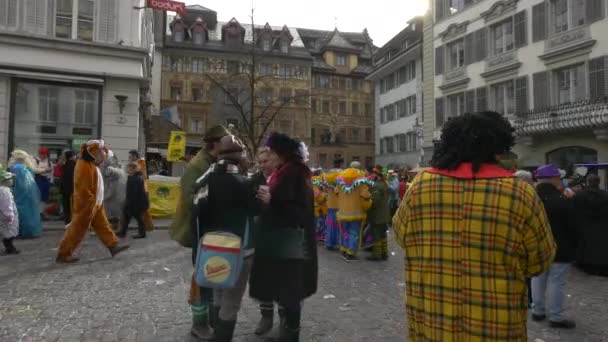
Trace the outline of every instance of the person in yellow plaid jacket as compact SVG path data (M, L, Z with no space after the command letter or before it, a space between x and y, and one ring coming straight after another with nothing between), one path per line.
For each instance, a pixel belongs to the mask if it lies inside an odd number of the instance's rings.
M349 168L342 172L336 181L337 185L335 191L338 197L338 208L337 217L340 229L341 237L341 241L340 250L343 254L345 260L357 260L356 254L361 247L362 237L367 210L371 207L371 194L369 190L371 183L366 177L364 173L357 169Z
M323 178L322 174L320 174L312 177L312 181L314 196L314 205L316 228L316 233L317 241L322 242L325 240L326 228L325 223L325 219L327 212L327 194L323 188Z
M411 184L393 220L395 239L405 252L406 307L410 341L444 341L463 342L486 341L527 341L527 317L528 301L526 279L547 270L554 257L556 248L543 205L533 187L497 166L496 156L507 153L514 143L511 125L502 115L492 112L464 114L447 122L443 129L441 141L433 156L433 168L418 175Z

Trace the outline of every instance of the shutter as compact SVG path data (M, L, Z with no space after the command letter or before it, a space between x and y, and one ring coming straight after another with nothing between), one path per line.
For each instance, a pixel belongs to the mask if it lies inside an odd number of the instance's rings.
M474 33L470 33L465 36L464 40L465 56L465 65L469 65L475 62L476 62L475 57L475 37Z
M481 87L476 89L477 111L479 112L486 111L488 110L487 101L487 91L486 87Z
M474 60L477 62L481 61L487 57L487 30L486 28L482 28L482 29L475 31L476 39L475 45L475 49L476 55Z
M17 9L18 5L17 0L0 0L0 27L10 28L15 29L17 25Z
M515 80L515 102L516 100L515 106L516 114L519 115L529 110L528 97L528 76L523 76Z
M435 110L435 127L440 127L444 124L445 120L444 103L444 99L442 98L438 98L436 99Z
M604 18L604 0L586 0L586 23L591 23L600 20Z
M544 2L540 3L540 4L533 6L532 10L533 22L533 37L532 41L536 42L547 39L547 23L546 6Z
M467 113L471 113L475 112L475 90L473 89L466 92L465 93L465 112Z
M112 43L116 41L117 22L116 21L117 14L116 13L116 0L106 0L102 1L98 1L96 20L97 20L97 29L96 40L101 42Z
M543 71L533 74L533 78L534 104L534 109L543 109L549 106L549 98L548 75L548 71Z
M606 57L598 57L600 58L591 59L589 62L589 78L590 100L598 100L603 99L606 95Z
M445 48L444 46L440 46L435 49L435 75L440 75L444 73L445 54L444 52Z
M527 45L527 29L526 10L519 12L514 16L514 28L515 48L519 48Z
M436 21L442 20L446 13L445 9L446 2L446 0L435 0L435 17Z
M24 17L24 27L26 31L34 34L45 35L47 34L47 0L25 0Z

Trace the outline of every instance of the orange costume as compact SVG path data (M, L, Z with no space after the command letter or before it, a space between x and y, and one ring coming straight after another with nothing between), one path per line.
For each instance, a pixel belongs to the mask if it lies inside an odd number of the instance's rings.
M98 166L107 157L107 148L102 140L91 140L81 146L81 157L76 164L74 174L74 190L72 204L72 220L67 226L58 251L57 262L70 263L79 260L71 255L85 236L90 225L98 237L110 251L112 256L129 247L127 245L119 246L117 238L107 218L103 207L104 189L102 176Z
M145 180L144 187L145 187L145 191L148 195L149 192L148 187L148 179L146 162L144 158L141 158L136 161L136 163L142 173ZM154 228L153 220L149 208L144 214L144 224L147 231L152 231Z

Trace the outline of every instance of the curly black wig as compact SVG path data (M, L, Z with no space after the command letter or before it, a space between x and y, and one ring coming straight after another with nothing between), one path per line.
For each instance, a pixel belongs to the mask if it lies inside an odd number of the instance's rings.
M265 145L278 155L283 158L288 159L303 160L303 157L300 152L301 142L288 136L284 134L275 132L270 134L267 139Z
M509 152L515 143L514 130L508 120L500 114L492 111L484 111L486 112L468 113L449 120L444 126L442 131L441 140L435 150L431 163L435 168L453 170L457 168L461 163L466 162L472 163L473 172L478 172L482 163L497 163L497 156Z

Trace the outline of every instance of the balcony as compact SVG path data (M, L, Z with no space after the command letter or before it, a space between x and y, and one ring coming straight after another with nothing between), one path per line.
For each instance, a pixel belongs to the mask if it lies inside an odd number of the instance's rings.
M515 121L515 126L518 136L530 136L551 133L557 133L581 130L594 130L598 139L603 140L606 136L605 132L608 127L608 96L596 101L582 101L574 103L555 106L538 110L533 110L519 114Z

